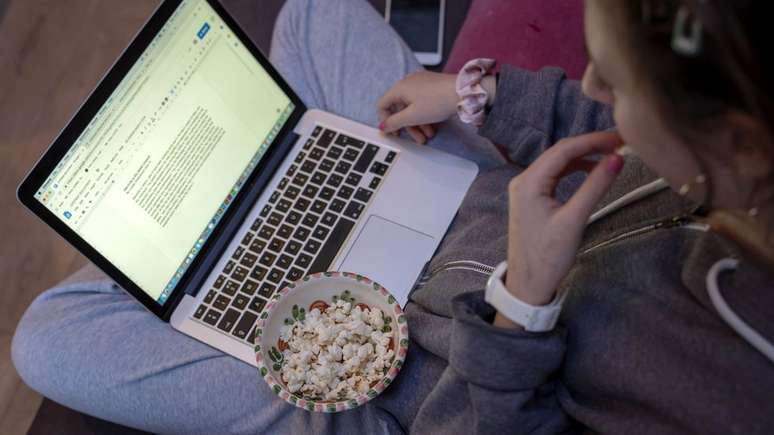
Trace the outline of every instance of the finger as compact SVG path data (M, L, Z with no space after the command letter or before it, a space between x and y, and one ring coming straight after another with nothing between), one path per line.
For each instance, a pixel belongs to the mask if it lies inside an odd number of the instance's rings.
M586 222L595 208L607 193L623 167L624 161L622 157L616 154L611 154L598 163L581 186L565 205L560 212L564 214L569 219L575 222Z
M435 133L435 127L432 125L428 124L424 124L419 126L420 129L424 135L428 140L433 137L434 137Z
M413 124L412 119L414 115L414 105L410 105L394 113L382 121L381 127L384 132L389 133L411 125Z
M613 152L616 148L622 144L622 140L618 134L614 132L598 132L575 137L568 139L556 144L548 151L541 156L536 162L531 165L531 172L540 179L549 180L557 178L572 161L588 155L597 153L608 154Z
M424 144L426 142L426 138L425 136L419 127L411 126L413 127L407 127L406 129L408 133L416 143L420 144Z
M390 89L378 100L377 104L377 108L383 110L388 110L394 105L403 103L403 99L401 91L399 91L399 87L396 85Z

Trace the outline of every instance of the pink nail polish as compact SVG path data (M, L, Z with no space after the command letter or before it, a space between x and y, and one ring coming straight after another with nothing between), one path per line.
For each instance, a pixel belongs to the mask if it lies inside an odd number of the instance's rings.
M378 127L380 130L384 131L385 129L385 123L383 122L381 122Z
M623 168L624 164L624 161L622 157L618 155L612 155L608 158L607 167L608 171L614 175L619 174Z

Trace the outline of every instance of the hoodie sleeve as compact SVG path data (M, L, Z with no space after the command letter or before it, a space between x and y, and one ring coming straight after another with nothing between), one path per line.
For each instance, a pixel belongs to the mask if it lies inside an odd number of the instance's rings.
M582 94L580 82L567 79L564 72L559 68L549 67L533 72L503 64L499 77L497 87L497 96L485 123L479 130L480 135L505 148L511 161L521 166L526 167L551 145L563 138L613 128L611 107L595 101Z
M512 434L553 434L570 432L574 423L561 407L554 390L554 379L565 354L565 335L562 329L540 334L497 328L485 319L494 317L494 309L485 302L483 291L460 295L453 300L453 323L448 366L433 390L424 402L411 428L411 433L474 434L507 433Z

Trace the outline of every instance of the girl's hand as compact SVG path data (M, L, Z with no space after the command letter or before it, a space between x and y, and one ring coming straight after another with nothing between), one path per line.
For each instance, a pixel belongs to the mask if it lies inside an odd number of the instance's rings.
M586 224L595 207L602 199L623 167L623 158L613 152L622 142L617 133L594 133L563 140L549 149L520 175L512 180L509 186L509 223L508 266L506 285L509 291L522 301L535 306L545 305L552 301L559 283L569 271L574 262ZM588 178L565 204L554 198L555 189L561 178L577 171L589 172ZM583 159L594 154L608 154L598 162ZM508 321L498 314L495 324L508 327Z
M458 100L455 87L456 75L435 73L427 71L421 71L410 74L399 81L381 97L377 105L381 123L379 128L386 133L393 133L404 127L417 143L423 144L435 135L436 130L434 124L445 121L456 113L456 107Z

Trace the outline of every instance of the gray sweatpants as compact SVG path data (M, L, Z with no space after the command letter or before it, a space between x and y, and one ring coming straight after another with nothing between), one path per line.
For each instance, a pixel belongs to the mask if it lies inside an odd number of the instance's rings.
M92 266L35 299L20 322L13 340L12 357L17 370L27 384L44 395L71 408L118 423L158 433L351 433L356 434L400 431L391 418L371 405L335 415L312 414L287 405L273 394L257 374L256 369L176 331L152 315ZM309 107L321 108L370 125L377 125L376 101L394 82L420 67L405 45L365 0L288 0L277 21L271 52L272 62ZM498 164L496 153L471 131L455 122L443 127L431 145L478 161L482 169Z

